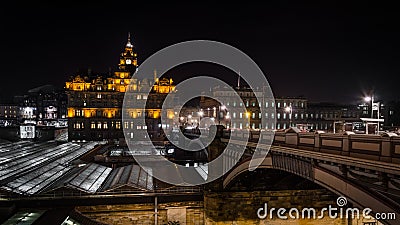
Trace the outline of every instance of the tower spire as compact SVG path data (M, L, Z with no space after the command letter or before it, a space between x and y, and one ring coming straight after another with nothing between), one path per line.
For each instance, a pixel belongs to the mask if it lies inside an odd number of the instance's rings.
M126 47L131 48L134 46L131 44L131 36L129 31L128 33L128 38L127 42Z

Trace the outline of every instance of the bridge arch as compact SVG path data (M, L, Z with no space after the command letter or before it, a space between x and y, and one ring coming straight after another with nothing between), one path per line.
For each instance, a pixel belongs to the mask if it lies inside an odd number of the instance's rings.
M399 209L387 202L379 198L379 196L374 196L372 193L356 184L342 178L338 175L325 169L313 166L312 168L313 182L327 189L340 196L345 196L349 201L353 203L354 207L357 207L361 209L367 208L371 208L373 213L396 213L396 220L380 221L386 224L399 224L398 219L400 216ZM250 159L243 161L234 167L225 177L223 181L223 185L224 189L238 176L249 171ZM298 175L306 179L310 180L310 177L307 177L301 174L279 168L274 166L271 155L264 159L258 159L262 161L258 168L265 169L272 169L281 170Z

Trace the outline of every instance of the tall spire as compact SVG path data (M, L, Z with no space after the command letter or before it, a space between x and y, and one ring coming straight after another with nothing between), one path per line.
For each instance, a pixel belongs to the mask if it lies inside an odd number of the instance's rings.
M134 46L131 44L131 36L129 31L128 33L128 40L126 46L126 47L131 48Z

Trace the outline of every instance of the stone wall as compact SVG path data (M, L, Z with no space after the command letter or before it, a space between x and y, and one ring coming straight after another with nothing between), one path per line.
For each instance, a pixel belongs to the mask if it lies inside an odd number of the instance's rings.
M155 224L154 204L127 204L123 205L108 205L86 206L79 206L75 209L89 218L103 223L115 225L151 225ZM203 202L192 202L158 203L158 225L163 225L168 223L168 221L179 221L181 225L200 225L204 224L204 217Z
M179 221L181 225L246 225L262 225L266 224L275 225L291 224L324 225L362 225L368 222L377 222L374 220L357 219L351 220L338 218L334 219L330 218L326 211L324 215L323 219L301 219L301 212L304 207L317 209L316 217L321 215L320 209L330 206L337 207L336 202L337 196L331 192L324 189L317 190L290 190L268 191L238 192L208 192L204 193L204 201L196 201L165 203L158 204L158 214L157 224L162 225L166 224L170 221ZM154 203L148 203L144 204L105 205L89 206L80 206L75 208L85 216L103 223L117 225L151 225L155 224ZM275 211L271 220L268 215L264 220L257 217L257 210L265 206L266 202L268 205L268 211L272 208L295 208L299 210L300 214L300 219L279 219Z

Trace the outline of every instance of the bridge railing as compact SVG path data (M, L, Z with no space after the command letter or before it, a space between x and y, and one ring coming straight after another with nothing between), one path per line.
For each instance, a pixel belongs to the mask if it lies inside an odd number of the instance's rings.
M400 136L385 137L378 135L372 135L354 134L348 135L324 133L320 134L304 133L286 133L278 132L275 136L274 144L279 145L295 147L295 148L322 152L342 155L360 158L382 161L396 163L400 163Z

